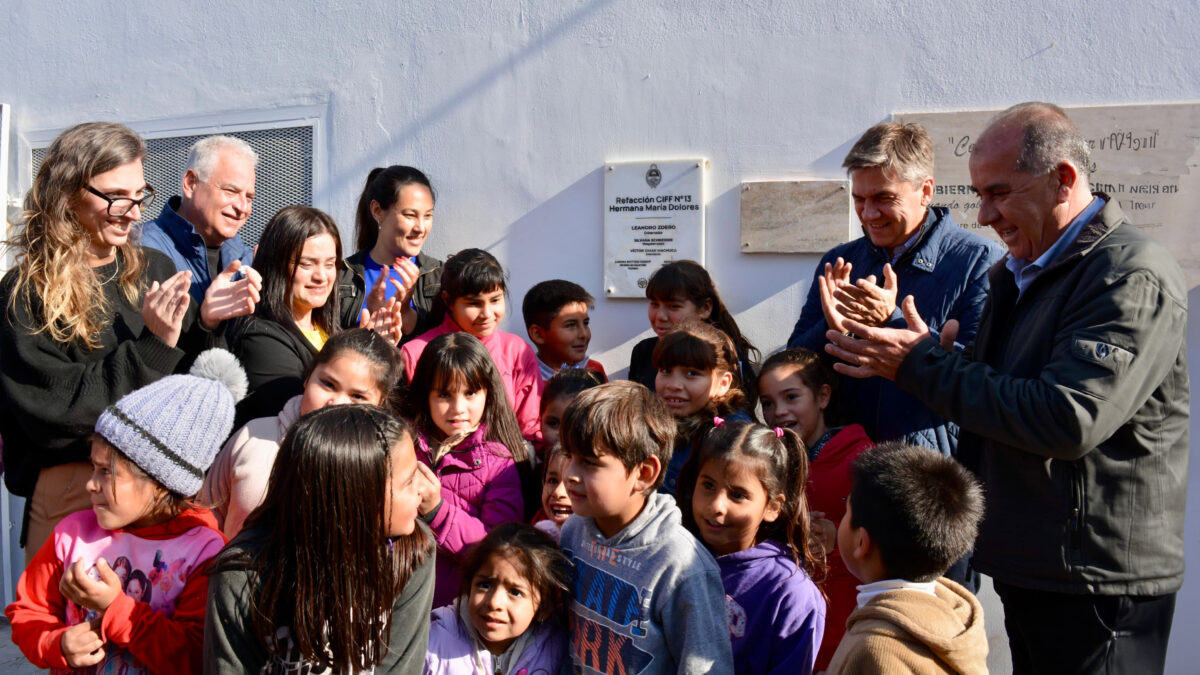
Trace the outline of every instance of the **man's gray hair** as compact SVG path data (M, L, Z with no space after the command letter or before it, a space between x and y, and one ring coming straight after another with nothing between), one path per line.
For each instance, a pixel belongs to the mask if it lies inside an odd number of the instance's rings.
M259 158L249 144L238 138L225 135L216 135L203 138L192 145L189 151L187 169L195 172L201 181L208 180L216 165L221 150L229 149L239 153L256 168Z
M915 185L934 175L934 153L931 140L922 126L916 123L902 124L886 122L875 125L867 130L855 144L845 158L842 166L850 173L858 169L879 168L891 179L899 179Z
M1079 129L1059 106L1043 102L1025 102L1013 106L993 117L983 135L1001 128L1014 126L1022 130L1022 143L1016 166L1016 170L1036 175L1041 175L1050 172L1063 161L1069 162L1085 177L1090 174L1091 161L1088 143Z

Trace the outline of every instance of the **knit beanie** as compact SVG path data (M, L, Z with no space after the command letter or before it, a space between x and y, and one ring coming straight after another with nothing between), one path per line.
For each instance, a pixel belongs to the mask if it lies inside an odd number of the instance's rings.
M200 354L188 374L170 375L130 393L106 408L97 421L95 431L120 451L141 469L170 491L186 497L194 496L201 488L206 471L232 430L235 402L243 397L247 390L247 378L237 359L225 349L210 349Z

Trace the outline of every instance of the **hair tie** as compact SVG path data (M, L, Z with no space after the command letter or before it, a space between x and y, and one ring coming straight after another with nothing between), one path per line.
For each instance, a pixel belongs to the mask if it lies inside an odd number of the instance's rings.
M784 434L784 430L783 429L779 427L775 427L774 432L777 438L782 438Z
M714 416L713 421L714 427L718 427L722 425L725 421L725 419L718 416Z

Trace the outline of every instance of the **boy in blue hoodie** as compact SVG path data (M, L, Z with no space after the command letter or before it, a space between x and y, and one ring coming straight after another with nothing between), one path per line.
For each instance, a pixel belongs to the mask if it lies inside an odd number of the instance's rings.
M561 544L574 566L569 655L575 673L734 673L722 581L715 559L683 526L673 497L656 492L670 458L676 431L674 420L663 403L644 386L621 380L580 392L564 412L559 441L570 457L563 476L574 513L563 526Z

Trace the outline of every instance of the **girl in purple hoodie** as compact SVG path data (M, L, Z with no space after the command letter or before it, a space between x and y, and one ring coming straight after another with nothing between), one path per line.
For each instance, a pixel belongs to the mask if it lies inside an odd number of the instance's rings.
M426 675L554 675L560 671L567 647L564 610L568 595L569 571L566 557L549 536L530 525L511 523L494 529L473 549L464 566L464 584L455 603L434 610L424 671Z
M420 516L434 531L439 549L436 557L434 607L448 604L459 591L462 557L467 548L483 539L489 530L503 523L524 521L525 505L522 489L522 472L532 476L528 450L506 396L502 379L489 353L481 341L467 332L454 332L435 337L420 356L407 395L407 411L418 431L417 454L421 461Z
M811 673L824 630L826 602L813 580L824 578L825 565L819 544L810 544L810 518L803 488L807 482L807 462L800 437L793 431L750 422L717 420L682 473L688 481L694 480L690 508L684 508L684 524L703 541L717 559L725 589L731 641L736 673Z

